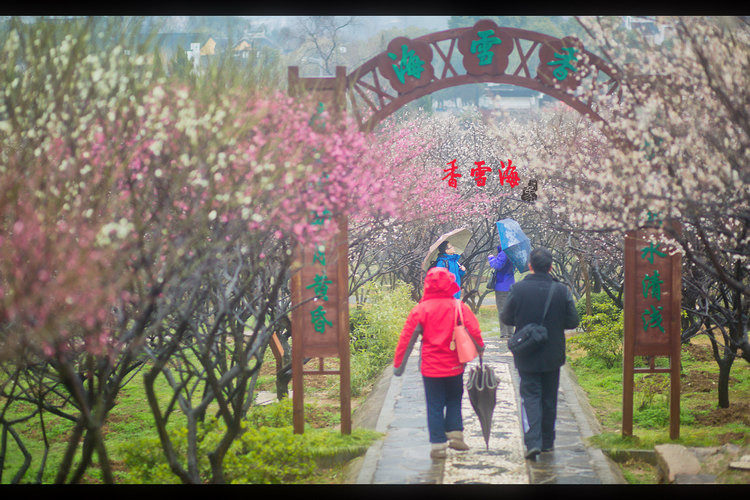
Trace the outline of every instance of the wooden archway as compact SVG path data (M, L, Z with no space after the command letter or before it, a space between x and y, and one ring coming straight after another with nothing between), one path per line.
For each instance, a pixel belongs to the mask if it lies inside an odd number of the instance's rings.
M442 89L466 84L487 83L509 84L535 90L551 96L596 121L606 121L601 104L601 97L614 95L619 99L622 93L617 69L584 48L583 43L576 37L559 38L523 29L498 27L492 20L481 20L472 27L451 29L414 38L398 37L392 40L385 51L375 56L347 75L345 67L338 66L334 77L300 78L298 66L289 66L289 93L294 96L310 90L327 104L327 109L340 113L348 106L363 131L369 131L391 114L409 102ZM404 74L401 82L394 68L399 56L406 52L417 56L423 63L419 77ZM472 43L493 39L499 39L502 43L494 43L484 54L492 53L490 60L481 61L477 51L472 52ZM557 71L572 50L575 54L565 78L558 78Z
M604 120L598 109L597 95L621 94L617 70L596 55L584 49L582 42L574 37L557 38L544 34L516 28L500 28L493 21L481 20L472 27L453 29L434 33L413 39L399 37L390 42L387 50L369 60L346 76L345 84L347 101L362 130L371 130L381 121L407 103L428 94L448 87L478 83L499 83L515 85L538 91L557 99L595 120ZM400 56L405 46L424 61L424 72L430 76L425 79L406 76L404 84L394 78L393 55ZM471 53L471 43L489 39L486 34L483 40L479 35L488 31L502 42L491 47L492 59L489 64L482 64L475 52ZM554 63L570 48L575 49L574 70L562 81L553 75ZM578 90L589 84L594 90L584 102ZM540 61L532 68L531 61Z

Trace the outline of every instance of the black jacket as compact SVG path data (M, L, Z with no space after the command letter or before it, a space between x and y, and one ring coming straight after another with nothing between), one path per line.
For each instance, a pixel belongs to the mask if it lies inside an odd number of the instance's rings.
M541 349L527 356L514 356L515 365L519 371L532 372L541 372L557 369L565 363L565 341L564 330L574 328L580 323L571 292L567 287L552 280L550 274L536 273L527 275L523 280L513 285L500 317L503 322L519 329L529 323L540 323L550 285L555 287L544 324L548 331L549 340Z

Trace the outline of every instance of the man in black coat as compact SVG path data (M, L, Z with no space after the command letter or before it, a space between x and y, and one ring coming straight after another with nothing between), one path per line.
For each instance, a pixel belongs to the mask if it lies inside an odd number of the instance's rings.
M548 311L543 323L548 332L548 340L541 348L527 355L514 355L514 363L519 373L524 427L524 440L527 450L526 458L534 460L540 452L552 451L555 435L555 424L560 368L565 362L565 329L573 329L580 323L571 292L567 287L553 280L550 273L553 258L546 248L536 248L530 253L529 264L530 274L512 286L510 294L501 314L501 320L519 330L529 323L540 323L550 287L554 287Z

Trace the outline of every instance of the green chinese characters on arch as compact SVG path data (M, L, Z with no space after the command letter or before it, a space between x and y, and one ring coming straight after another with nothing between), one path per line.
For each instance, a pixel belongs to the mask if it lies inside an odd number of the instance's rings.
M488 29L489 30L484 30L477 33L479 40L473 40L471 46L471 53L476 54L479 60L479 65L484 66L492 63L494 54L490 49L495 45L501 44L502 40L496 36L494 36L494 30Z
M407 93L415 88L428 85L434 77L434 70L432 66L433 52L428 43L403 37L397 37L390 41L385 51L378 60L378 69L389 81L392 87L399 93Z
M570 72L576 72L578 71L575 65L577 59L575 55L578 50L573 47L563 47L561 53L554 53L555 60L547 62L548 65L555 67L553 71L553 76L560 81L565 80Z
M504 73L508 65L509 55L512 51L514 46L512 37L504 30L496 25L493 20L481 20L459 37L458 42L458 48L463 57L463 65L468 74L477 76L486 74L491 75L500 75Z
M562 90L572 90L579 86L582 79L590 72L588 64L589 57L585 50L581 41L575 37L563 37L565 38L545 42L539 50L539 64L537 68L537 79L546 84L551 85Z
M398 79L402 84L406 84L406 75L419 79L424 69L424 61L420 59L414 50L410 50L406 44L402 44L401 49L401 55L399 60L396 54L390 53L386 54L393 60L397 62L391 65Z

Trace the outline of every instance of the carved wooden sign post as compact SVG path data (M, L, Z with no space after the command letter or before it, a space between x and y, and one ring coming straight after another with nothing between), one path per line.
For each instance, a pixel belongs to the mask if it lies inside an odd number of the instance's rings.
M295 257L295 268L291 277L292 311L292 374L293 420L294 432L300 434L304 432L304 375L327 375L338 374L340 379L341 430L343 434L351 434L351 403L349 349L348 282L348 242L347 219L339 216L335 222L338 229L331 238L321 244L305 247L298 244ZM320 105L318 111L326 109L332 110L334 119L343 109L343 84L345 80L343 68L338 67L336 78L315 78L299 79L296 68L290 68L289 77L290 95L299 95L303 92L311 92ZM325 206L311 214L311 225L321 225L332 218L332 214ZM317 358L317 369L305 370L305 359ZM325 358L338 358L338 368L325 368Z
M661 230L657 227L649 227L626 234L624 250L625 256L623 374L623 436L632 436L634 373L670 373L670 439L679 439L680 368L681 255L660 243ZM635 356L648 357L650 364L649 368L635 368ZM670 364L669 368L655 368L656 356L666 356Z

